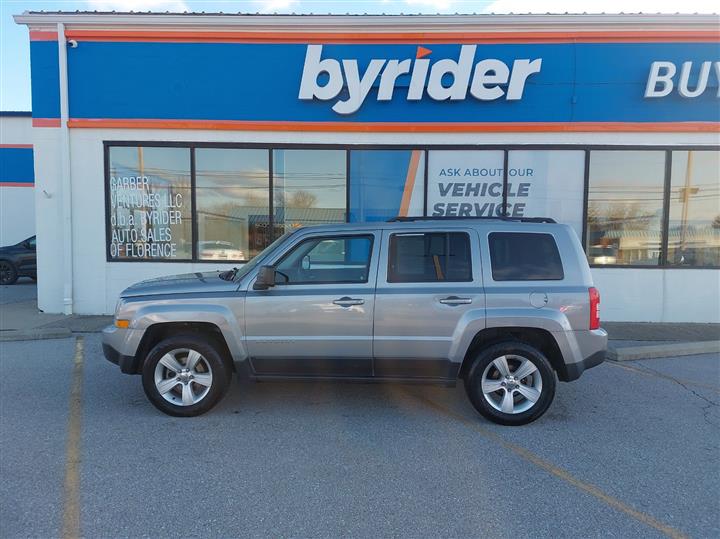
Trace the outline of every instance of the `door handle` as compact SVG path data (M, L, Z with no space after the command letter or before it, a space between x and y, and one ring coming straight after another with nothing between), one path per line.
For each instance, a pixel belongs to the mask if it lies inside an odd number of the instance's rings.
M449 296L449 297L438 300L441 304L450 305L463 305L472 303L472 298L462 298L455 296Z
M333 301L333 304L344 307L347 307L359 305L362 305L366 302L362 299L351 298L346 296Z

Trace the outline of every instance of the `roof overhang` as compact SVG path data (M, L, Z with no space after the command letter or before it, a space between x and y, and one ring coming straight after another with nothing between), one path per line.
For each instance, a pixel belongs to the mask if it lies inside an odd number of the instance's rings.
M291 33L353 32L360 34L397 32L426 33L469 32L486 32L490 34L508 32L615 32L688 31L701 30L718 32L720 25L720 14L540 14L422 15L297 15L165 13L49 12L25 12L14 16L15 23L26 25L35 30L55 28L59 22L69 29L107 29L116 30L129 29L165 31L182 30L187 32L200 31L284 32Z

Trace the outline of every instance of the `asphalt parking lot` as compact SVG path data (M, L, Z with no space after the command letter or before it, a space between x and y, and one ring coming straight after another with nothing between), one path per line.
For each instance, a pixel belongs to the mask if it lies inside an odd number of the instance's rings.
M344 536L463 537L631 537L717 537L720 533L720 408L720 356L707 355L601 365L573 384L560 384L554 404L544 418L526 427L510 428L490 424L475 413L461 390L425 386L290 383L234 384L228 397L210 414L189 420L162 416L145 400L139 377L125 376L102 358L98 334L76 339L0 343L0 476L0 534L4 537L185 537L215 536L332 537Z

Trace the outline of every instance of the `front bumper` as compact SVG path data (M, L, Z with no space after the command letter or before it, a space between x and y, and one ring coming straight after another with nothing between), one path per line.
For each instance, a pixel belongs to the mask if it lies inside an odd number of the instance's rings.
M120 367L121 372L128 374L139 374L139 359L136 354L143 332L138 330L117 328L113 325L107 327L103 330L102 345L104 355L107 360Z

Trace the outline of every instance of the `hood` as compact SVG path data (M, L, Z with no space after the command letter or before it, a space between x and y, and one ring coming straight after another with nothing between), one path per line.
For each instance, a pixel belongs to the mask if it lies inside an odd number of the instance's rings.
M227 281L220 278L221 271L212 271L214 272L193 273L174 275L147 280L136 283L124 290L119 297L123 298L151 295L181 294L200 293L227 292L237 290L238 282Z

